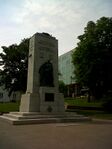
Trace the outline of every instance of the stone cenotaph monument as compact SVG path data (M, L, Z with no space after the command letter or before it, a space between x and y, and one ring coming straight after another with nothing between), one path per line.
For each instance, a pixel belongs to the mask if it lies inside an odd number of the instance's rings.
M28 70L27 89L26 94L22 95L20 107L20 112L31 112L50 113L63 113L64 111L64 101L63 96L58 90L58 40L47 33L36 33L30 40L29 51Z
M66 113L64 107L64 100L63 96L58 90L58 40L47 33L37 33L32 36L30 40L28 60L28 71L27 84L27 88L26 92L21 98L20 108L19 112L11 112L0 117L4 120L12 124L18 125L21 124L32 124L49 123L70 122L83 121L87 121L90 119L89 118L79 115L75 113Z

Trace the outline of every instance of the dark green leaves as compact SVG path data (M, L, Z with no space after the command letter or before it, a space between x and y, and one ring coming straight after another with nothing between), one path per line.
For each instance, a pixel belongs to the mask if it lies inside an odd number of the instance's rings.
M78 36L79 41L78 45L75 50L73 54L73 63L75 66L75 73L77 81L78 82L85 86L88 86L92 92L94 92L95 97L97 93L95 92L99 92L101 94L99 95L105 94L110 90L112 90L112 77L109 76L112 76L112 31L112 18L101 17L95 24L93 21L88 22L87 27L85 27L83 35Z
M26 88L27 76L28 55L29 43L29 39L25 39L18 45L14 44L8 47L3 46L3 53L0 53L2 69L1 68L0 75L1 85L3 85L9 92L9 96L12 92L13 91L21 91L25 92Z

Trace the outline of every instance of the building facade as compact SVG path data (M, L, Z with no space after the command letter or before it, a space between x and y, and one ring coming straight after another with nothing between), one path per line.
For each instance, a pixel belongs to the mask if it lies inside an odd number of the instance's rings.
M64 82L67 87L67 96L72 97L78 96L80 93L80 88L79 84L76 83L75 78L74 70L75 70L74 66L72 62L72 56L73 50L70 51L60 56L59 57L59 62L58 60L59 64L59 80Z
M75 83L74 68L73 64L72 63L72 56L73 50L72 50L60 56L59 57L59 61L58 59L59 65L59 80L61 80L67 85Z

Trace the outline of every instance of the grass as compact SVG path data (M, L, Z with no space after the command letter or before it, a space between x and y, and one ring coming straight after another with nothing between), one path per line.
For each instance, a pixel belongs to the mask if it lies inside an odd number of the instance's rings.
M16 103L10 102L6 103L0 103L0 112L4 112L2 113L6 112L17 111L19 111L19 102L14 102Z
M87 99L80 99L74 98L76 99L70 98L65 98L65 103L69 105L74 106L87 107L101 107L102 106L102 102L98 101L96 102L92 101L94 102L89 102L88 104Z

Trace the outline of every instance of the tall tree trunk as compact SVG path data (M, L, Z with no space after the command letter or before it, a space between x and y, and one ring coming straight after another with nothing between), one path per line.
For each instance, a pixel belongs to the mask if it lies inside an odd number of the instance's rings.
M90 88L88 92L88 97L87 101L90 102L91 100L90 96L91 98L90 90Z

